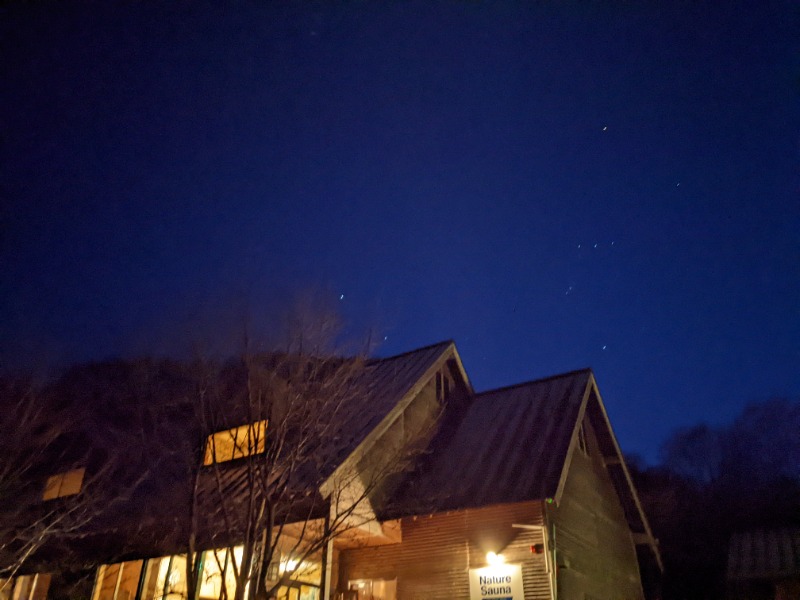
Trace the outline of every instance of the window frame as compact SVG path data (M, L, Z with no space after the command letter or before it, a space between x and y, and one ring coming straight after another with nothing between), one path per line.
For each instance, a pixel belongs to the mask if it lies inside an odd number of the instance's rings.
M262 454L266 451L266 437L269 423L267 419L263 419L236 427L215 432L207 436L203 456L203 466L210 466ZM240 436L244 444L240 443Z
M42 501L48 501L60 498L72 496L79 494L82 490L86 471L85 467L80 467L49 476L45 482L44 488L42 494Z

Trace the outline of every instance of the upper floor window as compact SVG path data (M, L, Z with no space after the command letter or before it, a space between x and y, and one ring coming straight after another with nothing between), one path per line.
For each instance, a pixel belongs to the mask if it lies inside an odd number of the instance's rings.
M257 422L218 432L211 435L207 438L203 465L209 465L224 462L265 452L265 443L267 424L267 420L262 420Z
M450 380L444 372L438 371L435 376L436 394L436 398L441 402L445 402L449 400L450 392Z
M81 490L85 472L85 468L79 468L51 476L47 479L42 497L43 501L78 494Z

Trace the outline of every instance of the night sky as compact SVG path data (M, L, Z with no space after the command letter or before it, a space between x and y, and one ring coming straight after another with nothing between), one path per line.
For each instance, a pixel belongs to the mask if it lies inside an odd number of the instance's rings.
M356 330L372 329L383 356L453 338L477 391L592 366L622 449L654 461L661 441L677 426L727 423L748 402L800 392L800 10L789 2L361 2L237 3L235 7L204 3L15 2L0 9L2 88L0 255L0 359L5 368L51 369L75 361L178 351L189 337L229 337L244 313L266 319L284 297L306 288L325 289Z

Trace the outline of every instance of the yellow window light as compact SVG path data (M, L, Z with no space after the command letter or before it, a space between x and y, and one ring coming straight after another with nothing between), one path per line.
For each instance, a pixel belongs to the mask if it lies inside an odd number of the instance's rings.
M48 478L46 482L42 497L43 500L49 500L78 494L81 490L85 472L85 468L79 468L54 475Z
M208 436L205 451L203 465L209 465L229 461L265 452L265 440L268 421L262 420L257 422L218 432Z

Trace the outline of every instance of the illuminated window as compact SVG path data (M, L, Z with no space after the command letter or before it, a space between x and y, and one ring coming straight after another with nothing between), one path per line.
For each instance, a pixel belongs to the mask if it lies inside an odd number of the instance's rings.
M299 584L288 586L282 586L277 590L276 595L277 600L319 600L320 596L320 589L314 586Z
M46 483L42 498L48 500L77 494L80 492L85 472L84 468L72 470L49 477Z
M39 574L22 576L6 580L0 580L0 598L14 600L45 600L48 590L52 574L46 573Z
M354 596L359 600L365 600L369 599L380 600L396 600L396 588L397 580L390 580L365 579L361 580L349 580L349 591L355 592Z
M266 578L269 583L276 583L283 575L289 575L289 579L285 581L275 592L276 600L317 600L321 599L320 590L322 571L321 556L318 554L314 556L307 556L303 559L293 558L291 554L277 553L268 570Z
M91 600L186 600L188 587L186 581L186 555L175 555L151 559L131 561L101 566L98 571ZM204 551L199 558L197 569L198 581L197 600L219 600L223 598L234 599L236 586L234 567L241 568L243 548L239 545L231 551L225 549ZM245 587L245 598L249 588Z
M204 465L209 465L246 457L264 452L267 423L266 419L254 423L212 434L208 438L205 451Z
M242 567L243 546L237 546L230 551L226 549L217 549L204 552L202 559L202 570L200 578L200 586L198 596L198 600L217 600L221 598L231 599L235 597L236 584L235 575L236 571ZM248 582L246 586L245 597L247 596Z
M143 561L139 560L101 566L97 577L92 600L135 600L142 572Z

